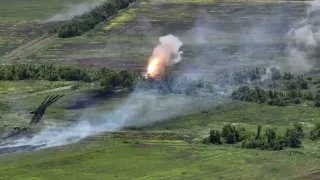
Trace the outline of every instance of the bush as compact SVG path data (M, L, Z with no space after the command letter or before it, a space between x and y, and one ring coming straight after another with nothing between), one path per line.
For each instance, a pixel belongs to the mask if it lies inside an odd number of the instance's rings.
M318 95L315 97L314 103L315 107L320 107L320 94L316 94Z
M270 72L271 70L271 79L275 81L276 80L280 79L281 77L280 69L279 71L278 69L274 67L275 68L271 68Z
M302 90L303 89L308 89L308 82L303 78L305 77L299 76L298 78L298 82Z
M320 123L316 122L318 123L315 123L315 125L313 129L311 130L310 135L310 139L314 141L319 139L320 137Z
M235 128L234 126L230 126L232 125L230 124L223 126L221 136L224 138L226 143L231 144L237 143L243 141L247 136L246 132L244 127Z
M210 133L209 139L210 143L215 144L222 144L220 133L218 130L211 130Z
M294 82L289 82L287 85L287 89L289 90L293 90L297 89L296 83Z
M57 31L58 33L58 37L63 38L67 38L71 37L80 36L84 33L87 32L92 29L98 24L104 21L113 15L119 10L127 8L131 2L136 1L134 0L108 0L101 5L93 9L89 12L84 14L83 15L74 17L73 19L64 24L59 27Z
M301 104L302 101L301 98L297 97L295 99L294 97L293 103L297 104Z
M285 72L283 78L286 80L291 80L295 77L289 72Z
M300 139L301 135L296 129L290 129L288 128L286 132L284 140L285 146L291 147L294 148L300 147L301 143Z
M278 137L273 129L267 129L265 132L264 136L261 137L260 134L261 130L261 126L258 126L257 134L256 134L255 138L249 138L243 141L242 143L242 147L245 148L255 149L270 150L282 150L284 147L283 138L279 136Z

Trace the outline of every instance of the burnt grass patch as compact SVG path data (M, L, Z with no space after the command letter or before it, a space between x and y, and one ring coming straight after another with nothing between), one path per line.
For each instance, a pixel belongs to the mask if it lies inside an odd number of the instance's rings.
M125 97L127 94L128 93L124 91L116 92L107 92L103 90L91 90L86 92L86 95L76 98L75 100L69 103L70 104L65 107L68 110L75 110L87 108L97 106L95 105L103 104L105 101L106 100L110 98L115 98L120 97L118 98Z

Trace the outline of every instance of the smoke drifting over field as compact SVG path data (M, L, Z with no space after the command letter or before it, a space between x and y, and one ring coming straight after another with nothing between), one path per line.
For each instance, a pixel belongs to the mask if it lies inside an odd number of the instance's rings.
M44 23L56 21L66 21L71 19L76 16L81 15L91 10L95 7L99 5L102 1L98 0L100 1L90 2L86 2L79 4L66 4L64 9L63 12L58 13L49 18L45 20L44 19Z
M90 121L87 115L92 113L86 112L79 122L69 127L49 127L45 129L31 138L24 138L16 140L5 146L0 147L1 148L5 147L30 146L41 146L40 149L64 145L76 142L89 136L91 136L105 132L113 132L118 131L127 126L135 126L144 125L181 115L183 113L194 110L200 106L213 102L207 98L202 100L199 99L195 101L194 97L182 95L169 95L165 98L157 93L150 91L138 91L133 92L126 101L113 111L108 113L101 113Z
M290 41L288 45L288 55L289 53L288 62L290 65L291 70L295 72L302 73L310 70L314 65L314 58L317 54L317 49L319 48L320 32L320 0L315 0L310 2L307 9L306 17L301 21L293 28L289 31L288 36L289 34Z
M286 11L277 6L278 9L272 10L279 14L276 18L263 20L259 19L247 19L240 23L236 22L240 20L229 19L229 23L242 24L240 28L227 26L223 26L213 22L218 22L218 17L211 16L207 11L201 10L198 14L199 16L194 25L191 29L182 29L176 33L177 37L171 35L160 37L160 43L153 51L151 59L156 58L163 59L166 65L171 65L180 62L182 58L182 51L179 50L182 45L189 46L194 52L186 52L195 56L189 59L193 64L187 68L183 67L180 69L182 73L187 72L191 69L197 71L199 75L190 75L196 78L207 76L211 78L215 76L217 71L224 69L236 69L240 67L262 67L277 66L278 62L272 61L276 55L267 52L274 47L265 46L267 41L272 41L268 35L278 31L282 31L282 27L287 23L282 20L281 13ZM30 139L26 138L20 139L13 142L9 146L19 146L30 145L35 146L44 144L43 148L58 146L76 142L87 137L101 133L118 131L127 126L145 125L177 116L198 108L200 106L218 104L219 102L214 99L209 97L178 95L175 94L163 96L155 92L137 90L132 93L127 100L113 111L106 113L102 113L91 121L85 113L78 123L69 127L48 127ZM310 17L317 17L308 12L308 20L303 21L295 28L290 31L294 41L290 46L289 51L289 63L305 70L313 66L306 62L307 52L303 50L304 45L309 50L313 51L317 44L317 42L310 24L318 24L315 20L310 21ZM85 4L72 8L68 12L56 15L48 21L66 20L71 18L75 15L85 12L96 5L89 5ZM148 38L159 34L164 35L161 28L151 31L152 27L151 23L144 19L143 26L139 26L139 31ZM225 41L230 40L221 47L218 42L212 46L212 42ZM263 79L269 79L270 73L267 74ZM130 30L134 35L134 30ZM259 49L260 45L264 47Z

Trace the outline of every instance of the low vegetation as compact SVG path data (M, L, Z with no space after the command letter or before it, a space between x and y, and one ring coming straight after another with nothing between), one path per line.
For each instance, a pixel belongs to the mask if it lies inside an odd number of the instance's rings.
M314 104L317 108L320 97L318 92L316 96L312 91L307 91L291 90L287 92L282 92L274 90L264 90L261 88L257 86L253 88L251 88L248 86L241 86L241 87L237 89L232 92L231 97L235 100L236 100L259 103L266 103L270 105L277 106L285 106L291 104L299 104L305 101L314 101Z
M295 123L293 128L287 128L287 129L284 135L280 135L276 133L275 129L267 128L263 134L262 131L262 126L259 125L257 128L257 132L255 133L247 131L245 128L240 126L236 128L230 124L226 125L222 128L222 133L217 130L211 130L208 137L204 138L203 141L204 144L220 144L224 143L231 144L241 143L242 148L258 149L265 150L281 150L287 147L296 148L301 147L302 142L301 141L305 136L303 129L302 123ZM314 129L310 133L310 139L315 140L319 139L320 135L320 123L316 123Z

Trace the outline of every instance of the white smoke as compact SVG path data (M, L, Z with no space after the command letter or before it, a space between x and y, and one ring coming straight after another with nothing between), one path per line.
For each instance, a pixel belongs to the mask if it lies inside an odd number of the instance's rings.
M89 3L87 2L79 4L67 4L63 11L63 12L56 14L49 18L43 21L44 23L58 21L66 21L71 19L76 16L81 15L87 12L88 12L101 3L101 1L94 1L96 2Z
M160 61L159 64L158 68L156 70L155 74L162 74L162 73L166 67L166 66L175 64L181 61L181 56L183 53L184 52L180 51L179 50L183 44L179 39L171 34L169 34L169 35L161 37L159 39L160 44L155 47L154 49L151 57L150 60L152 60L156 58Z
M39 149L47 148L65 145L79 141L87 137L107 132L116 132L127 126L140 126L165 120L166 119L178 116L187 112L192 112L201 107L202 108L206 104L211 106L214 101L207 97L204 99L195 99L195 97L173 94L175 95L167 95L166 98L153 91L141 91L135 90L125 102L113 111L106 113L96 112L101 114L90 121L85 115L77 123L68 127L55 126L46 128L37 134L30 138L26 137L16 140L10 142L10 144L0 144L0 149L5 148L25 146L39 146Z
M289 37L288 52L288 56L289 68L294 72L298 73L302 73L308 71L313 67L314 63L314 56L316 52L319 47L320 33L320 0L314 0L308 4L307 12L306 14L306 18L301 21L293 28L288 32Z

